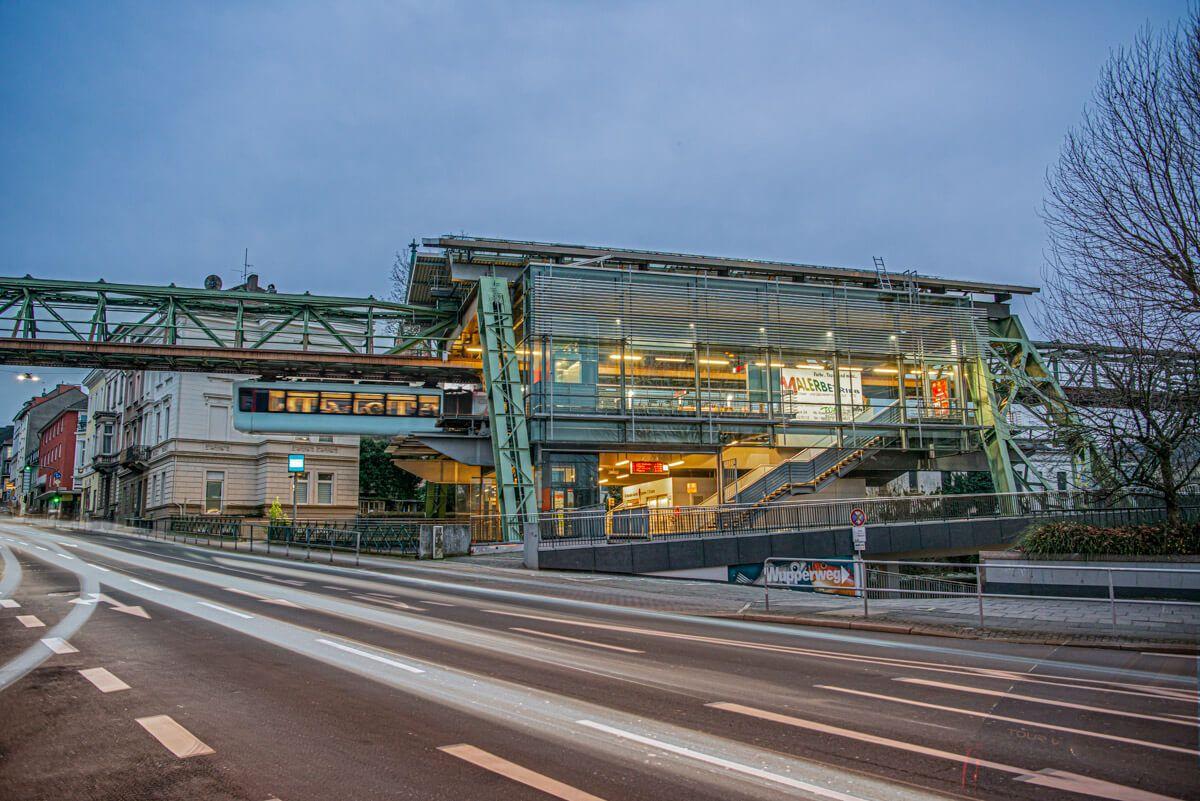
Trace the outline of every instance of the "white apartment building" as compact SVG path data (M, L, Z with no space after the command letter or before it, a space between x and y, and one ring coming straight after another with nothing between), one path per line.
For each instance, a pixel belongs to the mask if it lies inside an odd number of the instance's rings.
M307 471L296 478L297 513L301 519L347 517L357 514L359 437L355 436L328 436L248 435L232 429L233 384L241 375L153 371L93 371L86 382L91 391L89 410L89 471L82 476L89 498L87 513L94 518L161 517L184 514L205 514L263 518L276 498L291 516L293 480L286 470L288 453L305 453Z

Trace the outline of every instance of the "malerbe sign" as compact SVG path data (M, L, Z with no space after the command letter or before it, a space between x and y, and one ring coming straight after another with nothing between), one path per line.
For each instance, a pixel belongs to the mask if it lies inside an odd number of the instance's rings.
M817 368L811 369L798 369L786 368L780 369L780 396L785 412L798 420L832 421L837 418L835 405L836 389L833 369ZM857 370L842 369L839 376L841 400L844 407L860 407L864 406L861 372Z

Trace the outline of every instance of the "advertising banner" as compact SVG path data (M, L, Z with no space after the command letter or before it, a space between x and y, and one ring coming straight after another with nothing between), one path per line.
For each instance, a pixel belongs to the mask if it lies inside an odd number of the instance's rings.
M945 414L949 412L950 405L949 396L949 384L947 379L941 379L930 381L931 406L940 414Z
M802 369L782 368L780 372L779 395L784 412L797 420L814 421L831 421L836 419L834 370L830 369ZM846 416L854 416L850 408L864 406L861 372L856 370L842 369L840 373L841 402L846 409Z
M764 582L771 587L846 595L853 595L855 591L855 563L851 560L830 559L832 560L796 560L788 562L770 562L765 567Z

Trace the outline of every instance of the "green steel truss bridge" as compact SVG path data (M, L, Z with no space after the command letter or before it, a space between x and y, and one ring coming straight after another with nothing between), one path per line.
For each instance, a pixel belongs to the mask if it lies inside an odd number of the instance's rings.
M462 304L456 299L417 305L374 299L288 294L249 289L215 290L26 278L0 278L0 363L16 365L243 373L273 378L292 377L379 380L482 380L488 393L489 419L501 514L507 539L518 540L522 524L537 519L530 444L507 279L482 275L476 285L482 352L480 360L447 357L449 341L461 324ZM1038 418L1067 433L1068 441L1055 443L1070 453L1080 470L1101 477L1104 469L1089 441L1070 435L1074 406L1111 403L1114 396L1103 362L1126 356L1113 348L1031 341L1016 316L990 320L987 347L977 374L984 385L973 388L974 397L985 398L980 421L989 427L983 443L999 492L1054 490L1018 444L1030 434L1012 422L1012 410L1019 405L1035 409ZM1193 361L1186 375L1200 375Z
M0 363L45 366L253 373L266 376L352 378L382 381L477 375L478 362L441 359L444 339L457 323L456 307L418 306L375 299L275 293L261 290L218 290L25 278L0 278Z

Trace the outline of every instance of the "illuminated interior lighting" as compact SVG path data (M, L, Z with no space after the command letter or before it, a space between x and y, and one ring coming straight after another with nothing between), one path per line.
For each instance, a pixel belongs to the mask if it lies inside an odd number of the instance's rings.
M643 358L641 355L633 354L627 354L623 356L617 353L614 353L609 355L610 360L639 361Z
M665 357L655 356L653 361L665 363L686 363L688 359L681 357Z
M701 364L716 365L727 365L730 363L728 360L720 359L700 359L697 361Z
M465 348L466 352L473 353L482 353L482 347L478 346L469 346Z
M624 474L617 475L616 478L618 480L627 478L631 477L629 473L622 473Z
M681 459L667 464L667 467L674 467L682 465L685 463L685 460Z
M602 485L609 483L609 479L607 478L603 478L605 479L600 479L598 483Z
M615 320L615 324L619 326L620 324L621 326L621 320L620 318L616 318Z
M882 374L898 374L898 368L880 367L876 367L878 368L873 368L872 372Z
M825 335L827 336L825 337L832 337L834 336L834 332L832 331L827 331Z
M614 467L619 467L630 464L630 460L626 459L615 463Z
M893 334L889 336L889 340L894 341L898 340L897 339L897 335Z
M727 447L735 446L739 444L741 440L734 440L728 443L727 442Z

